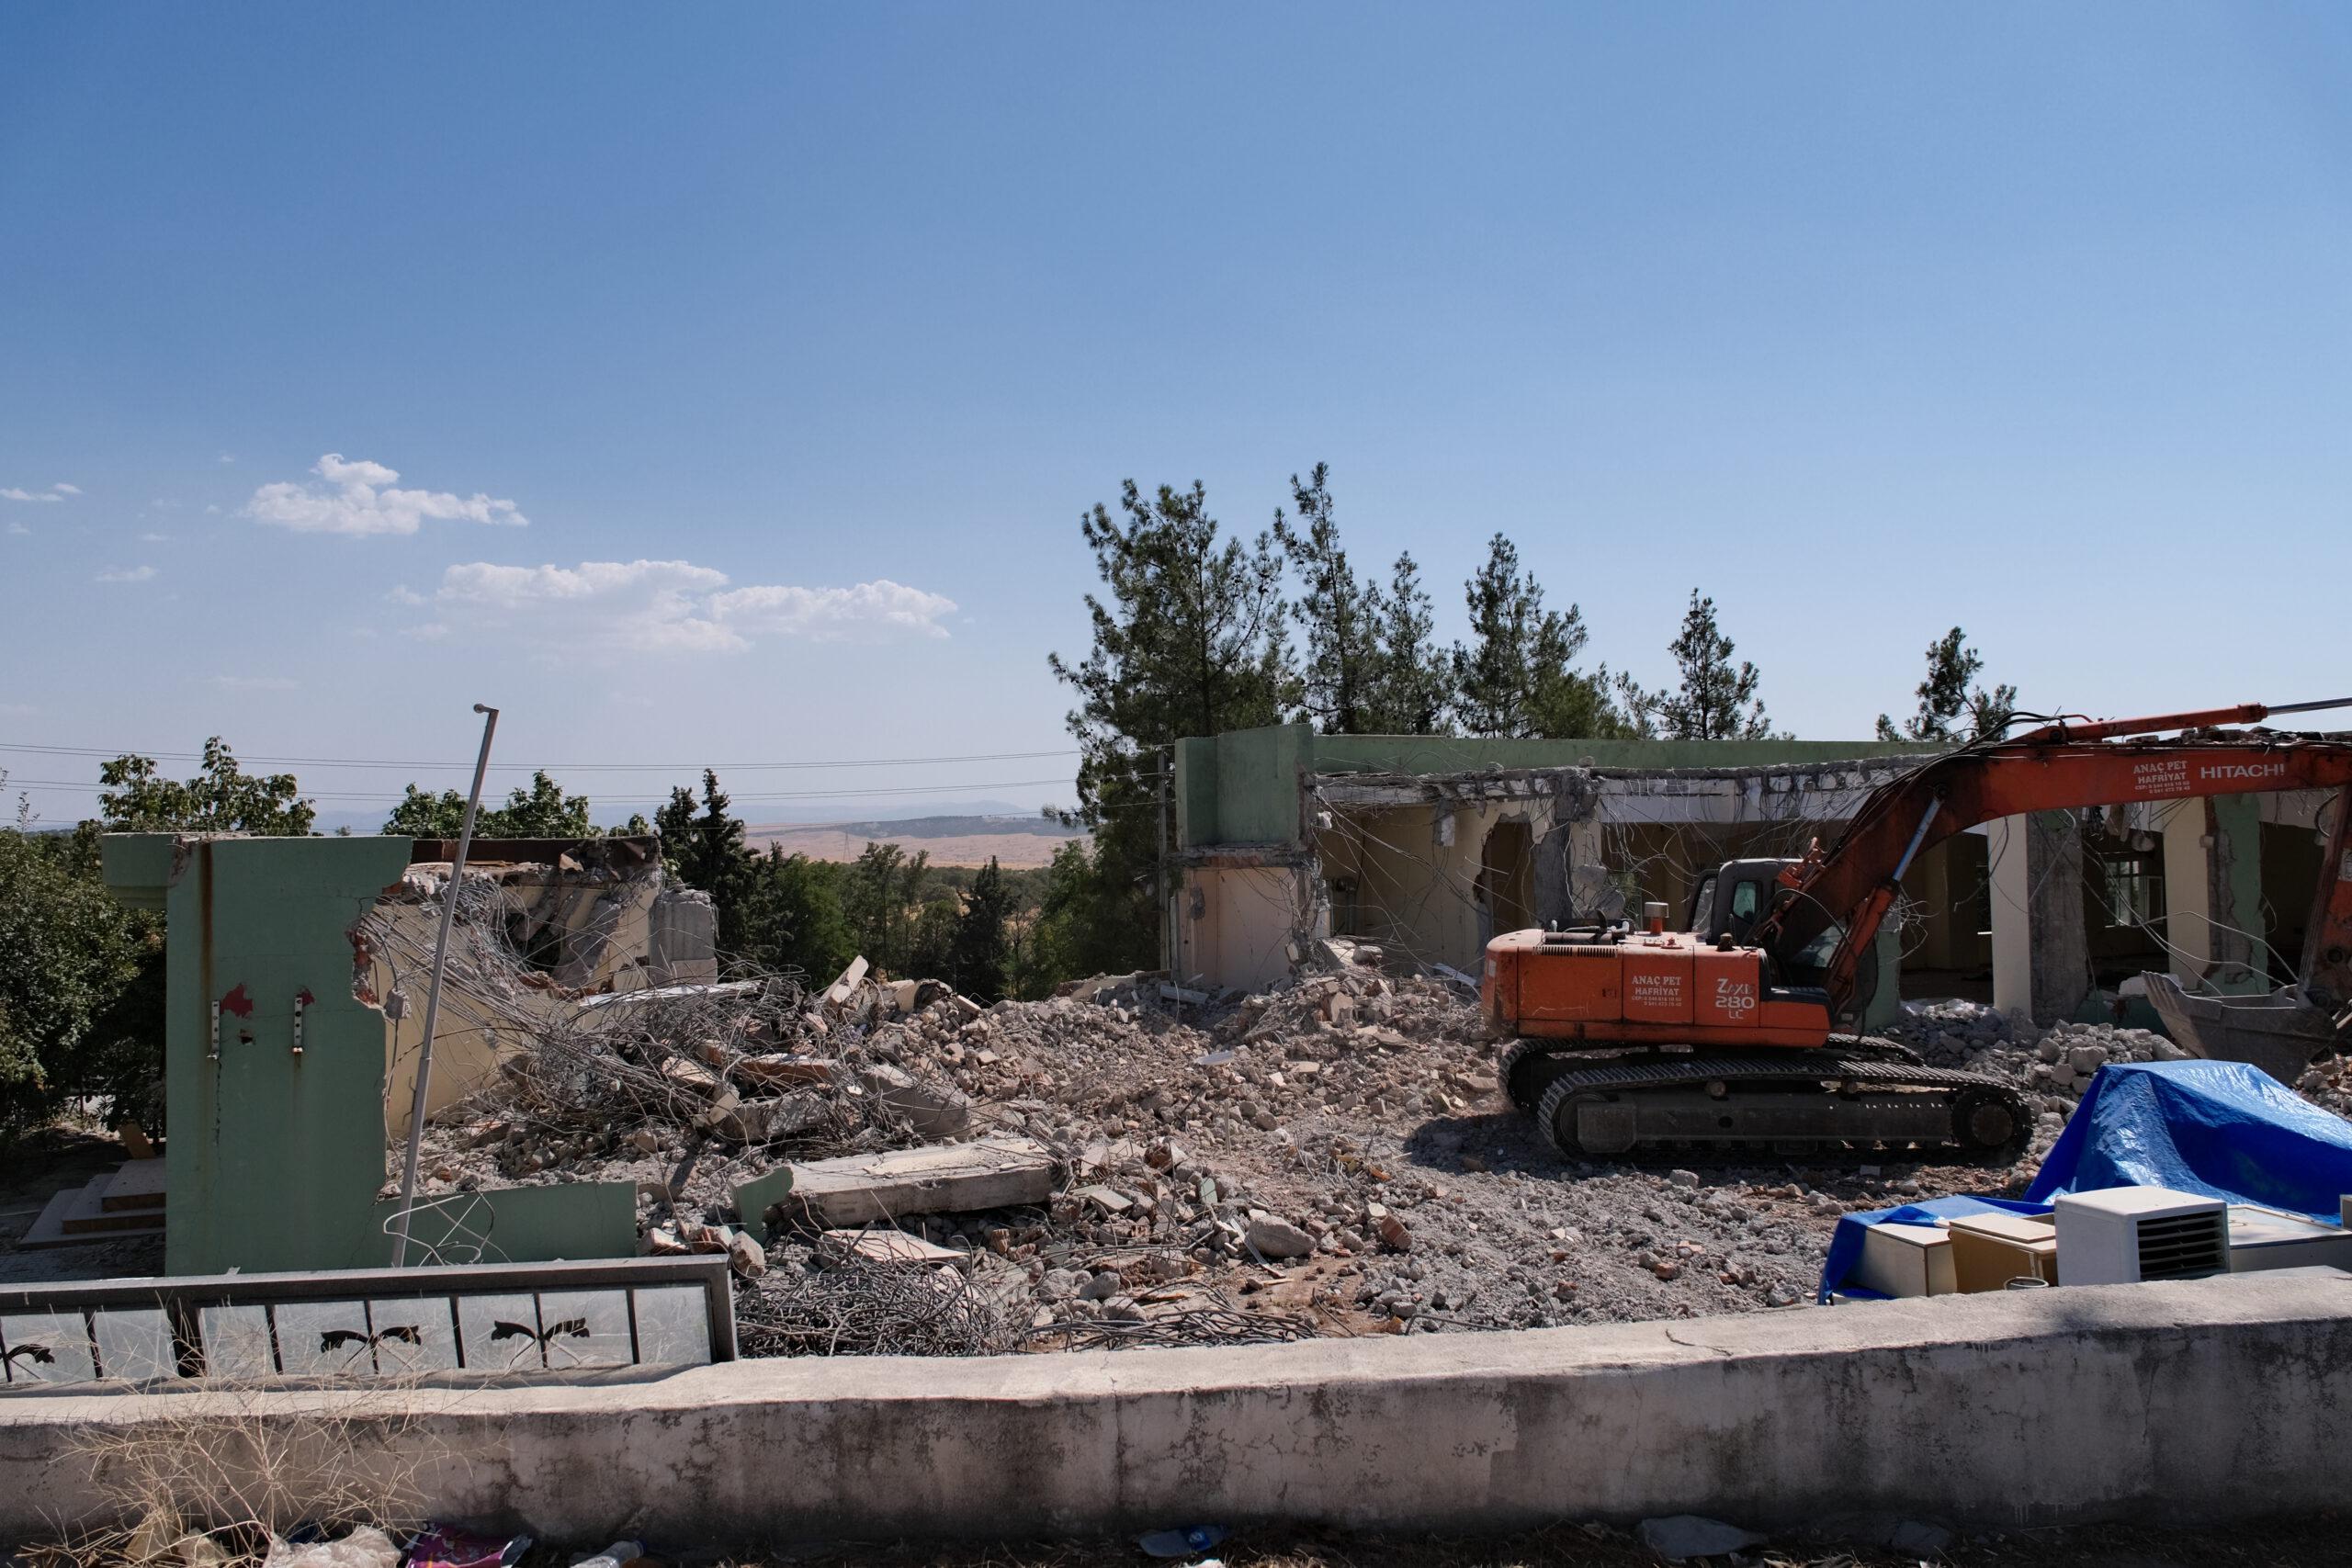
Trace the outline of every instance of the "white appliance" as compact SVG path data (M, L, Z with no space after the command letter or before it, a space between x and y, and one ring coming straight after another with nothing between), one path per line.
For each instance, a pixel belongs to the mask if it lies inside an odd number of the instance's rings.
M2156 1188L2128 1187L2057 1197L2054 1203L2059 1267L2066 1285L2107 1284L2199 1277L2225 1272L2229 1269L2229 1213L2224 1201Z
M2352 1271L2352 1235L2339 1226L2322 1224L2302 1216L2249 1204L2229 1205L2230 1269L2234 1273L2318 1265Z

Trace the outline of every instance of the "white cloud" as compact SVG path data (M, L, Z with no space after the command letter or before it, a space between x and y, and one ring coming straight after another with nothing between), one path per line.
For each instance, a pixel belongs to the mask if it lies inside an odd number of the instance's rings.
M233 455L225 452L219 454L217 461L221 465L232 465L235 461Z
M957 608L952 599L882 579L845 588L808 588L795 586L748 586L714 595L710 604L715 618L753 630L828 641L885 628L942 638L950 635L938 621Z
M218 514L221 509L216 504L207 504L204 509L205 514Z
M726 574L687 561L640 559L526 567L478 562L449 566L434 598L444 617L511 633L545 646L582 649L622 648L636 651L737 651L765 635L826 640L909 634L944 638L948 632L938 623L956 607L943 596L881 579L840 589L763 584L729 589Z
M79 487L69 483L58 482L50 488L58 494L68 496L77 496L83 493Z
M7 526L6 531L10 536L29 536L33 531L30 527L21 523L12 521Z
M16 717L34 716L41 711L33 705L9 702L11 703L0 703L0 716Z
M153 532L141 533L138 537L140 542L155 543L168 542L172 536L164 534Z
M243 510L255 519L298 531L359 536L415 534L424 520L467 521L487 525L528 525L514 501L491 498L480 491L464 498L453 493L393 488L398 471L369 460L347 460L339 454L323 454L312 470L322 482L277 482L259 486Z
M402 635L422 641L436 641L444 639L449 635L450 627L443 623L434 622L403 628Z
M53 487L51 491L29 491L20 487L0 488L0 499L21 502L58 502L65 499L65 493L79 494L70 487Z
M141 565L129 569L108 569L97 574L95 581L103 583L132 583L149 581L157 576L157 570L151 565Z
M244 691L288 691L297 689L300 683L291 678L270 676L243 676L215 675L210 678L211 683L224 689Z
M428 603L427 597L402 585L395 585L385 596L387 601L395 604L411 607L421 606Z

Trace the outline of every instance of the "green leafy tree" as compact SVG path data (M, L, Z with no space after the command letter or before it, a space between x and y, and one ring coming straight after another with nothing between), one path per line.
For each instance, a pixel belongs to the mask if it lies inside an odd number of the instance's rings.
M1304 580L1305 592L1288 606L1292 616L1306 636L1301 703L1325 734L1376 734L1385 677L1382 640L1385 607L1379 585L1359 579L1339 541L1327 465L1317 463L1304 484L1295 474L1290 480L1298 520L1295 525L1277 507L1272 532Z
M745 898L743 954L765 968L799 971L816 984L826 984L856 956L856 942L842 907L841 868L800 855L786 856L780 846L771 844L765 856L754 857Z
M940 888L928 893L922 899L910 926L909 954L900 977L950 978L954 964L954 945L961 917L960 904L953 893Z
M1577 606L1572 604L1565 613L1545 610L1541 584L1521 568L1515 546L1499 532L1490 540L1488 559L1464 585L1472 641L1455 645L1451 658L1455 713L1466 733L1481 737L1569 739L1618 734L1623 727L1607 695L1605 666L1599 676L1586 675L1573 668L1589 637Z
M1369 734L1425 735L1446 733L1453 682L1450 651L1435 640L1431 600L1419 582L1418 567L1408 552L1396 560L1388 590L1377 601L1378 670L1367 719Z
M1099 922L1084 951L1125 969L1149 966L1156 949L1159 847L1169 822L1160 790L1166 747L1176 739L1274 724L1297 702L1298 682L1286 637L1281 558L1265 534L1250 544L1223 536L1198 482L1186 492L1164 486L1147 499L1131 479L1123 486L1119 518L1099 504L1080 523L1104 592L1087 595L1093 646L1077 664L1049 655L1050 669L1079 698L1066 723L1081 748L1074 818L1094 830L1094 851L1072 864L1095 880L1088 899Z
M1877 718L1877 736L1883 740L1944 741L1981 739L2000 734L2016 708L2017 689L2004 682L1988 691L1980 684L1971 687L1983 667L1982 656L1967 643L1963 630L1956 626L1927 648L1927 675L1916 689L1917 711L1899 727L1884 713Z
M153 759L128 754L101 764L99 804L107 829L119 831L236 832L266 836L308 836L317 815L312 802L301 798L294 774L250 775L243 773L225 742L217 735L206 740L198 776L182 783L164 778Z
M899 844L870 842L844 874L842 897L844 912L859 949L876 967L895 977L918 977L915 969L917 926L922 915L921 896L928 869L928 852L908 855Z
M960 992L977 1001L991 1004L1006 996L1011 963L1010 931L1015 896L993 855L967 889L953 936L949 976Z
M1758 692L1761 677L1753 663L1731 661L1736 644L1719 629L1713 598L1702 598L1694 587L1679 636L1668 645L1679 671L1679 685L1647 693L1627 679L1620 683L1627 705L1647 726L1669 738L1690 739L1747 739L1770 738L1773 733Z
M97 874L96 833L33 834L18 829L0 829L0 1146L41 1124L68 1099L95 1095L159 1128L162 1027L162 921L158 915L124 909Z
M1082 838L1059 846L1047 869L1037 914L1029 930L1015 974L1014 994L1031 999L1046 996L1061 980L1136 967L1131 936L1117 924L1132 908L1125 889L1102 871L1098 855Z
M499 840L585 838L597 832L590 819L591 801L584 795L570 795L543 771L535 771L529 786L513 788L503 806L486 807L477 814L475 835L480 838ZM455 840L462 833L466 797L455 790L430 793L411 783L381 829L386 834Z

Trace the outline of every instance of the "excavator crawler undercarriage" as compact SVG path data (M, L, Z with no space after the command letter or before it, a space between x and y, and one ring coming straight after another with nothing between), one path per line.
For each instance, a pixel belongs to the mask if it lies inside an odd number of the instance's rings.
M1513 1043L1500 1063L1503 1084L1515 1105L1533 1115L1546 1142L1566 1157L1613 1156L1654 1149L1790 1150L1819 1146L1990 1152L2019 1144L2031 1122L2030 1111L2015 1089L1987 1077L1927 1066L1905 1047L1884 1040L1837 1038L1822 1048L1689 1051L1670 1048L1597 1050L1561 1041L1527 1038Z

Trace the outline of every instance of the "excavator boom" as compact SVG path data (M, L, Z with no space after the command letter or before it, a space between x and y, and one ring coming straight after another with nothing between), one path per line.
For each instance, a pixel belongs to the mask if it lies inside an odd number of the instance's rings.
M2112 723L2069 730L2057 725L2012 740L1973 746L1934 760L1881 788L1866 802L1827 855L1793 870L1774 918L1756 933L1759 942L1779 958L1801 952L1834 922L1844 931L1821 979L1836 1014L1849 1010L1859 969L1911 863L1922 850L1976 825L2005 817L2084 807L2160 802L2249 792L2342 789L2352 784L2352 742L2328 738L2278 734L2190 736L2174 739L2111 739L2124 725ZM2309 998L2321 1008L2340 1009L2352 995L2352 824L2339 804L2309 931L2302 976ZM2192 724L2216 716L2210 713L2127 721L2131 734Z

